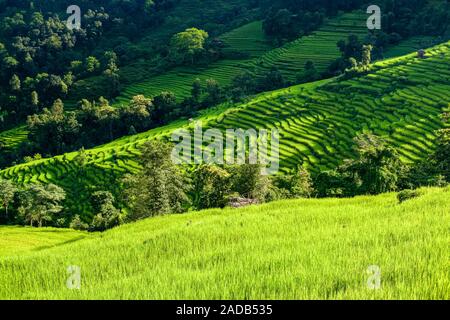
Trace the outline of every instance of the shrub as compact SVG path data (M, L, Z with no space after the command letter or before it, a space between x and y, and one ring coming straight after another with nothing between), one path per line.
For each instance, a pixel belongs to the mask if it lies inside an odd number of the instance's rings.
M75 216L72 220L70 224L70 228L76 230L87 230L89 227L89 225L83 222L80 217L79 215L75 215Z
M419 197L423 194L419 191L417 190L403 190L397 194L397 198L400 204L408 200Z

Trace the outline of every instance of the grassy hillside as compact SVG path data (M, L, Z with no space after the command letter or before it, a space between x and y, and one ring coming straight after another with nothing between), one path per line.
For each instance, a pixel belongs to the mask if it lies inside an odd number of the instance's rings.
M9 152L14 151L15 148L21 143L27 139L28 131L27 131L25 126L19 126L19 127L9 130L1 132L0 133L0 150L3 152Z
M448 250L450 214L449 210L450 188L444 189L424 189L421 197L399 205L394 194L341 200L335 199L286 201L240 209L213 210L154 218L123 226L101 234L93 234L82 240L48 249L16 255L12 250L0 253L0 299L448 299L450 293L449 254ZM81 267L81 290L70 290L66 287L67 267L73 265ZM381 290L370 290L367 285L369 277L368 267L375 265L381 269ZM25 239L29 238L31 229L13 228L9 232L14 231ZM20 242L14 250L22 250Z
M450 57L450 42L427 51L428 59L418 59L415 54L376 63L369 74L347 80L335 79L297 86L260 95L246 103L238 105L227 105L209 110L201 118L204 127L231 128L278 128L281 134L280 157L283 173L300 164L314 171L331 168L337 165L345 158L352 156L353 138L360 132L371 131L388 139L400 152L404 161L409 162L420 159L433 150L434 131L442 127L439 116L449 103L448 94L450 90L450 72L448 68ZM168 138L173 130L183 127L194 126L186 121L179 121L170 125L141 134L124 138L88 151L89 157L88 165L81 171L72 160L77 154L73 153L11 167L0 172L0 176L25 184L35 181L54 183L63 187L68 193L68 205L74 213L89 215L89 190L110 190L116 194L121 188L117 181L124 173L137 170L136 157L139 153L139 147L149 139Z
M286 79L294 81L297 74L302 71L306 61L311 60L315 62L317 69L321 72L325 70L333 60L340 56L336 43L341 39L345 39L348 34L357 34L362 40L367 32L365 25L365 14L348 13L329 21L319 30L308 36L303 37L280 48L274 49L267 40L262 31L262 21L255 21L226 33L220 37L226 45L225 52L233 51L247 54L248 58L237 60L223 60L202 68L180 67L158 76L154 76L149 70L149 61L143 60L132 63L120 69L121 78L124 82L125 86L122 93L115 101L115 106L127 105L133 96L143 94L149 96L157 94L165 90L173 91L180 98L189 95L193 81L198 78L204 81L209 78L217 79L223 84L229 84L233 77L243 71L248 70L257 76L274 66L278 67ZM417 51L417 49L431 46L431 39L427 37L413 37L413 38L401 41L398 45L390 47L385 53L386 58L396 57ZM27 137L27 132L24 127L0 133L0 143L4 142L6 152L13 152ZM105 86L101 77L94 77L82 81L83 90L76 90L76 96L80 99L85 96L86 92L95 92ZM78 101L72 96L69 100L64 101L67 110L75 110Z
M65 244L71 243L88 237L88 233L72 230L49 228L43 228L43 229L24 227L20 227L0 226L0 257L3 257L11 255L16 255L38 251L59 246Z
M190 95L193 81L198 78L204 81L209 78L213 78L223 85L228 85L238 73L248 70L257 77L271 70L272 67L277 67L288 81L295 82L297 75L303 71L305 63L310 60L314 62L319 73L325 71L331 63L341 55L336 43L340 40L345 39L351 34L357 35L362 41L367 36L366 15L362 13L347 13L328 21L318 30L307 36L302 37L279 48L272 48L265 39L262 29L262 21L253 22L236 29L220 37L229 47L224 51L236 51L248 54L249 58L234 60L222 60L205 67L179 67L158 76L149 76L145 81L134 81L123 88L121 95L115 99L115 105L127 105L132 97L139 94L150 96L158 94L162 91L169 90L175 93L179 99ZM386 57L390 58L407 54L416 51L420 48L431 46L418 46L429 38L423 37L414 37L388 49ZM134 79L136 73L135 66L125 68L121 71L123 79Z

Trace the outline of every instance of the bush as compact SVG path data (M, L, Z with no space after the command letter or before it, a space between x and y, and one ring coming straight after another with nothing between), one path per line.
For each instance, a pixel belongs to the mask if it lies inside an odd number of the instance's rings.
M80 217L79 215L75 215L75 216L71 222L70 224L70 228L76 230L87 230L89 227L89 225L83 222Z
M101 211L94 218L92 222L90 227L91 231L104 231L119 225L121 222L120 211L111 204L107 204L102 206Z
M403 190L397 194L397 198L400 204L408 200L419 197L423 194L419 191L417 190Z

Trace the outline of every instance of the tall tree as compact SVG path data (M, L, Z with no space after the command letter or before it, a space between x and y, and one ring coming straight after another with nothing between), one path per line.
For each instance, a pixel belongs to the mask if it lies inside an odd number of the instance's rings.
M206 31L195 28L189 28L184 31L174 35L170 42L170 46L173 54L177 57L181 58L182 62L188 61L193 65L195 55L203 51L204 47L206 41L209 36Z
M189 201L186 193L188 188L186 182L186 178L178 166L171 161L172 145L159 141L150 141L143 146L140 162L142 169L139 173L126 177L124 181L125 187L124 195L125 201L130 205L130 212L129 219L136 220L151 216L172 213L178 213L184 211Z
M14 198L14 196L18 190L16 186L9 180L5 180L0 178L0 202L1 206L5 209L5 215L7 219L8 217L8 208Z
M39 184L31 184L27 189L22 192L20 205L18 210L25 223L30 223L30 226L34 226L36 222L38 227L42 227L44 223L54 220L55 216L60 213L63 209L62 203L65 199L66 195L65 191L61 188L52 184L45 185Z

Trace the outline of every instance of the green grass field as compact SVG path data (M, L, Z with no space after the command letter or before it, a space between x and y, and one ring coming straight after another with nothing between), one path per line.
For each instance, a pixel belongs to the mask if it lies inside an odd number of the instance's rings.
M434 149L435 130L444 126L438 117L449 104L448 93L450 89L450 73L448 66L450 59L450 42L427 50L428 59L418 59L415 54L376 63L368 75L346 80L332 79L262 94L243 104L227 105L206 111L199 119L203 121L204 128L257 128L278 128L281 136L280 153L281 172L286 172L300 164L314 171L332 168L348 157L352 157L353 137L362 132L371 131L389 140L399 151L405 162L412 162L423 158ZM173 131L182 127L193 128L187 121L178 121L168 126L155 129L145 133L126 137L105 145L87 151L90 157L82 176L72 160L77 154L72 153L16 166L0 171L0 176L24 184L36 181L56 184L64 188L68 195L68 206L72 212L89 218L92 213L88 202L90 191L109 190L116 194L121 190L118 181L124 173L138 170L137 158L140 146L150 139L168 139Z
M20 227L0 226L0 257L12 255L17 255L25 253L35 252L73 242L86 238L89 235L85 232L82 232L71 230L52 228L42 228Z
M421 197L398 204L395 194L349 199L292 200L238 209L213 210L153 218L119 227L101 234L92 234L72 243L60 244L59 234L43 229L43 238L55 236L54 247L42 250L29 249L26 239L36 237L35 230L27 228L0 228L2 248L5 242L9 249L0 251L0 299L448 299L450 295L449 253L450 189L424 189ZM73 290L66 288L67 266L79 266L81 270L81 290ZM378 266L381 270L381 287L377 290L369 289L367 283L371 274L367 274L368 266ZM64 239L76 239L80 234L73 232ZM23 240L18 243L13 241L19 234Z

